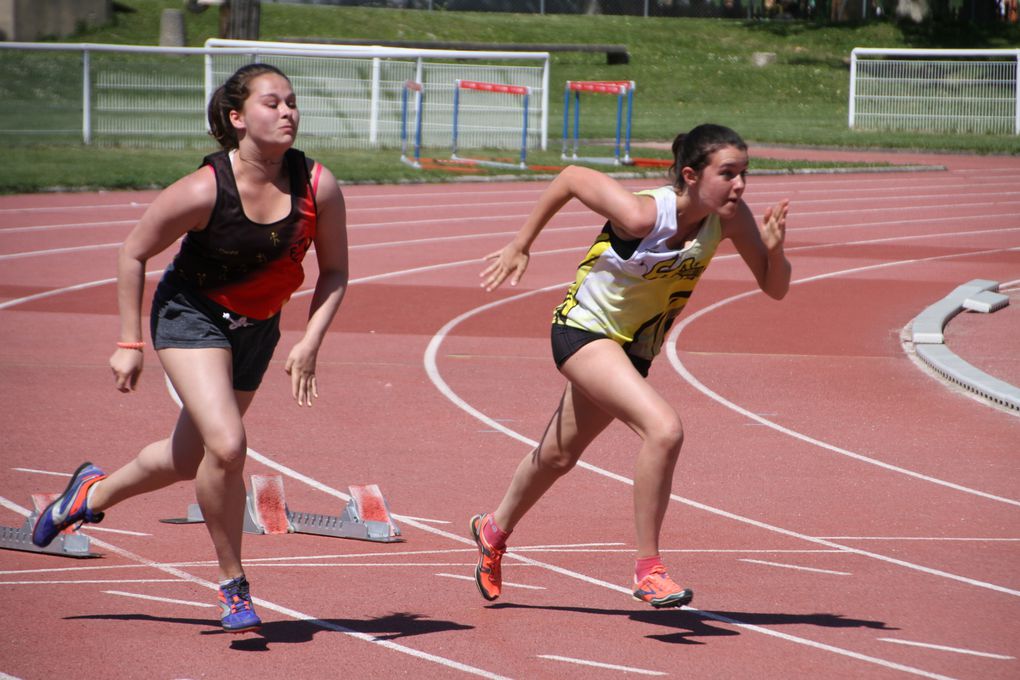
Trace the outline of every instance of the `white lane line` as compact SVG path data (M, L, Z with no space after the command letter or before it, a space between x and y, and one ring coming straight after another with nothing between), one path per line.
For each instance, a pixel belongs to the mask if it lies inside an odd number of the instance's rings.
M31 257L55 255L106 249L117 248L121 246L122 242L117 242L113 243L88 245L48 249L46 250L20 252L0 255L0 261L20 259Z
M102 591L107 594L122 596L137 599L153 601L174 604L180 604L205 608L217 608L218 605L209 603L154 596L136 593L131 593L113 590Z
M106 210L124 208L132 208L147 207L149 203L140 203L132 201L127 203L112 203L88 204L57 206L31 206L8 208L0 208L0 214L7 213L17 213L80 212L86 210Z
M515 546L514 550L520 550L525 549L529 550L552 549L567 549L578 548L625 546L626 544L622 542L596 542L594 543L560 544L538 545Z
M41 586L66 585L124 584L127 583L180 583L180 579L91 579L69 580L22 581L0 581L0 585L37 585Z
M409 551L392 553L370 553L315 555L294 555L271 557L246 557L243 563L257 566L279 562L305 562L373 557L389 557L396 556L464 553L475 555L477 550L473 546L440 550ZM145 568L135 564L109 565L93 565L91 560L84 566L0 570L0 576L25 576L33 574L79 573L89 571L132 570ZM675 549L661 549L662 553L749 554L841 554L846 551L823 549L783 550L743 550L725 549L721 550L697 549L693 550ZM217 564L215 560L197 560L178 562L159 562L160 566L174 567L178 568L213 567ZM601 553L620 553L633 554L633 548L590 551ZM588 552L582 549L559 550L555 549L542 550L549 552ZM521 552L519 548L514 548L509 552Z
M527 216L527 211L515 212L502 211L497 215L483 215L455 217L449 215L448 204L416 206L348 206L348 214L363 212L374 214L392 210L406 211L420 215L422 210L444 211L435 217L413 220L400 220L373 222L360 221L353 229L367 229L376 227L472 221L476 222L511 219L519 220ZM112 220L11 227L0 229L0 234L46 231L58 229L97 228L137 224L138 218L122 220ZM871 208L855 209L855 214L872 212L886 215L898 212L916 212L916 205L879 205ZM987 208L988 201L965 203L939 203L923 206L928 210L952 209L956 210L975 207ZM767 193L762 195L749 197L748 204L755 213L768 203ZM797 205L831 204L832 200L826 191L826 197L797 199ZM798 212L800 218L835 214L845 215L845 210L808 211ZM576 210L567 209L560 212L560 216L591 216L591 212L586 209ZM529 201L486 204L486 208L501 205L528 205ZM1020 203L1015 200L997 200L994 205L1004 207ZM944 193L912 197L915 198L944 198ZM987 193L998 198L1006 194L991 191ZM459 204L458 208L463 210L464 204ZM959 215L950 219L960 220Z
M55 289L19 298L8 300L0 304L0 310L6 309L17 305L66 293L115 283L117 278L110 278L64 287L59 289Z
M927 475L844 449L780 425L740 406L716 393L701 382L689 371L680 359L676 347L680 333L696 320L730 303L761 293L757 288L722 300L703 308L683 319L672 330L666 343L666 353L671 364L679 376L704 395L724 406L750 419L786 435L804 442L850 458L918 479L991 500L1020 507L1020 500L1000 496ZM791 286L853 274L898 266L965 257L1020 251L1020 247L1011 247L969 252L881 263L822 274L792 281ZM1016 590L1009 593L1020 595Z
M447 520L443 520L437 519L416 517L408 516L408 518L415 521L436 524L451 524L451 521Z
M82 528L83 533L101 532L143 537L152 535L148 533L121 529L92 526L86 526Z
M260 598L253 598L254 603L261 607L295 620L304 621L316 626L339 633L424 661L428 661L447 668L495 680L504 680L504 676L443 657L415 649L389 640L381 639L372 634L362 633L351 629ZM141 565L175 576L179 580L199 585L215 592L218 588L218 584L176 568L161 564L137 554L97 539L92 539L95 545ZM28 516L31 512L18 506L20 515ZM9 505L15 505L8 500Z
M404 569L420 567L430 568L441 567L474 567L475 562L337 562L333 563L327 562L314 562L310 563L288 562L267 563L263 562L254 564L253 567L266 568L323 568L332 567L347 568L351 567L358 568L387 568ZM244 560L245 565L251 564L248 560Z
M44 470L18 467L15 467L11 470L22 472L55 476L71 477L71 473Z
M823 569L774 562L754 559L743 559L742 557L739 561L776 567L817 573L837 575L847 576L851 576L853 573L846 572Z
M1004 537L1000 538L990 537L920 537L875 536L826 536L822 537L816 537L825 540L890 541L915 541L938 542L1020 542L1020 538L1012 538Z
M540 658L598 668L645 675L658 676L667 675L663 672L655 671L626 666L605 663L556 655L539 654L537 658Z
M244 564L298 559L305 560L346 559L376 557L435 555L445 555L468 552L463 548L452 548L450 549L443 549L408 551L380 552L373 552L342 554L272 557L258 558L244 558ZM210 561L209 564L215 564L215 561Z
M506 581L502 581L502 586L506 587L536 590L546 590L545 587L530 585ZM453 574L440 572L434 575L438 576L474 582L474 577L472 576Z
M125 225L132 225L138 222L138 218L131 220L116 220L96 222L83 222L32 226L14 227L5 228L0 231L0 235L16 233L36 232L40 232L64 229L113 227Z
M804 549L660 549L660 552L673 553L714 553L723 554L727 553L736 554L823 554L844 553L846 550L831 548L808 548Z
M945 186L956 186L952 174L987 174L986 170L962 168L947 174L925 174L923 182L914 176L893 183L887 178L868 178L867 168L861 168L854 182L855 188L846 188L842 174L831 180L832 175L789 175L767 174L756 175L756 181L751 189L755 198L764 195L785 195L787 185L795 185L803 192L822 192L828 197L837 194L859 195L861 185L867 185L875 193L889 192L895 194L889 198L901 198L903 186L916 186L930 190ZM413 209L428 207L463 208L463 202L455 202L462 194L453 191L438 193L434 190L362 193L363 186L343 185L349 210L369 211L376 209L374 203L390 204L394 200L450 198L449 202L414 204ZM145 209L152 201L132 201L125 202L47 206L0 207L0 214L99 211L118 209ZM472 190L471 197L490 197L503 198L519 196L537 198L542 186L517 188L507 184L497 189ZM1016 183L991 181L981 187L988 196L1009 195ZM624 179L625 184L647 183L647 178ZM916 198L944 198L943 194L911 195Z
M1002 660L1012 660L1016 658L1011 656L977 651L966 649L899 639L893 638L877 638L881 641L904 645L913 646L936 650L976 656L987 658Z

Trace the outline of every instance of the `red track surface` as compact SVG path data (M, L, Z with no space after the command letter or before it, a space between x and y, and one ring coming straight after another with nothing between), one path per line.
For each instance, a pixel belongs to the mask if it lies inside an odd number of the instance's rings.
M696 594L692 609L653 612L627 595L633 552L630 478L635 436L614 426L518 528L504 566L504 598L485 604L470 581L475 558L466 523L473 513L494 508L516 464L541 432L563 385L549 358L547 321L599 221L576 203L567 207L540 238L523 284L487 295L477 287L481 256L502 246L530 209L541 183L348 187L353 284L319 360L320 401L310 410L291 401L282 362L301 329L309 297L300 294L285 311L283 344L249 416L250 474L283 474L291 510L339 515L349 484L378 483L408 541L382 544L297 535L245 536L247 568L265 625L260 636L222 634L213 604L216 569L204 527L160 525L157 519L182 516L194 493L188 483L126 502L88 532L103 559L78 560L14 551L0 551L0 596L6 604L0 676L146 678L484 676L610 678L638 673L701 678L888 677L1020 678L1020 419L934 379L904 352L900 332L921 310L971 278L988 278L1016 288L1020 279L1020 163L1015 159L900 156L898 162L944 164L948 171L752 177L746 197L757 213L782 196L792 198L788 245L796 283L781 304L764 298L730 248L720 253L650 375L685 417L687 436L663 539L666 564ZM153 196L153 192L5 196L0 199L0 418L3 435L0 524L20 526L33 493L59 491L83 458L112 469L170 430L176 412L152 352L138 394L116 393L106 363L118 331L112 281L116 246ZM990 316L965 315L950 323L948 342L961 356L1015 384L1020 376L1020 299ZM151 263L155 275L170 255Z

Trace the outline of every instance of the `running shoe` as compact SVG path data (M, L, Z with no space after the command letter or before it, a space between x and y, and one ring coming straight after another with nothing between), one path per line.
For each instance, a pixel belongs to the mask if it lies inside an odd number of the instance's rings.
M74 472L67 487L61 495L44 509L37 518L33 528L32 540L35 545L42 548L48 546L66 528L86 523L99 523L105 515L101 512L94 513L87 506L87 494L92 485L106 477L103 471L89 462L85 462Z
M482 515L478 514L471 519L470 528L479 551L479 559L475 571L475 581L479 591L485 599L491 601L497 599L501 593L501 560L506 548L498 549L488 544L484 537L482 529L484 523L491 520L491 514Z
M224 630L231 633L240 633L257 631L263 623L255 612L249 590L249 584L244 576L242 575L219 587L218 596L220 606L222 610L221 623Z
M669 577L664 566L658 565L638 583L635 579L633 596L636 600L646 602L655 608L679 607L689 604L693 598L693 590L682 588Z

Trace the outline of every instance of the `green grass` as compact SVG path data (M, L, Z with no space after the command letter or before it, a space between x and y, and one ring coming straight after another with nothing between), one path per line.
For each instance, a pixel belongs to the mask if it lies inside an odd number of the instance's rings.
M215 151L215 146L183 151L138 148L35 144L13 146L5 152L6 163L0 165L0 188L7 193L24 193L42 190L81 190L162 188L196 168L203 154ZM528 175L538 178L550 175L553 171L539 169L529 173L513 170L490 168L468 173L434 170L416 170L398 162L395 153L381 154L367 151L315 152L314 157L329 167L343 183L362 183L441 182L479 175ZM833 165L821 162L754 159L752 172L824 168ZM536 152L529 155L529 164L554 167L560 164L558 152ZM665 169L645 169L617 168L622 172L636 172L650 178L665 177ZM666 153L641 149L640 156L666 158ZM843 167L864 166L859 164L839 164Z
M528 43L624 43L629 47L630 64L609 66L602 54L553 53L551 65L550 148L557 146L562 104L556 88L567 79L625 79L637 81L633 139L668 141L679 131L705 121L723 123L740 131L751 143L910 149L937 151L1020 154L1020 138L1008 135L961 135L864 132L847 129L848 58L853 47L1012 47L1020 43L1020 27L1000 24L980 28L969 24L904 26L889 22L836 26L793 21L749 22L732 20L441 12L280 4L262 5L261 38L267 40L320 37ZM203 150L144 150L82 147L72 134L61 140L27 137L7 141L10 161L0 168L0 191L25 191L54 186L164 186L196 163ZM73 60L53 59L35 79L51 106L24 111L29 96L8 90L0 81L0 94L8 105L0 119L30 115L39 128L53 127L54 120L72 131L78 124L72 103L78 75ZM68 41L150 45L158 42L161 9L182 7L179 0L120 0L131 12L117 12L111 25L79 34ZM400 165L393 150L377 152L315 153L344 181L397 181L417 178L448 179L452 173L426 174ZM185 15L188 44L198 46L217 31L217 9ZM776 62L762 69L751 65L753 52L775 52ZM529 162L554 165L557 154L529 152ZM8 54L3 64L6 71L27 67Z

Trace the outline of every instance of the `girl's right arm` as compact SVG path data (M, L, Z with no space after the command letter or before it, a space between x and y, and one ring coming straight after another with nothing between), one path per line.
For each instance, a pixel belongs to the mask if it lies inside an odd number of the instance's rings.
M524 224L509 245L486 256L492 262L479 274L483 279L482 287L487 291L495 290L510 276L510 285L516 285L526 270L530 254L530 247L548 221L572 198L577 198L588 208L608 219L626 238L642 238L654 226L656 215L655 200L635 195L612 178L596 170L579 166L568 166L555 177L542 193Z
M118 253L117 299L120 316L119 343L139 343L143 341L141 313L146 262L151 257L165 250L187 231L201 229L207 224L214 206L216 193L215 177L208 167L203 167L179 180L159 194L124 241ZM143 351L118 347L110 359L116 387L120 392L129 392L135 388L143 366Z

